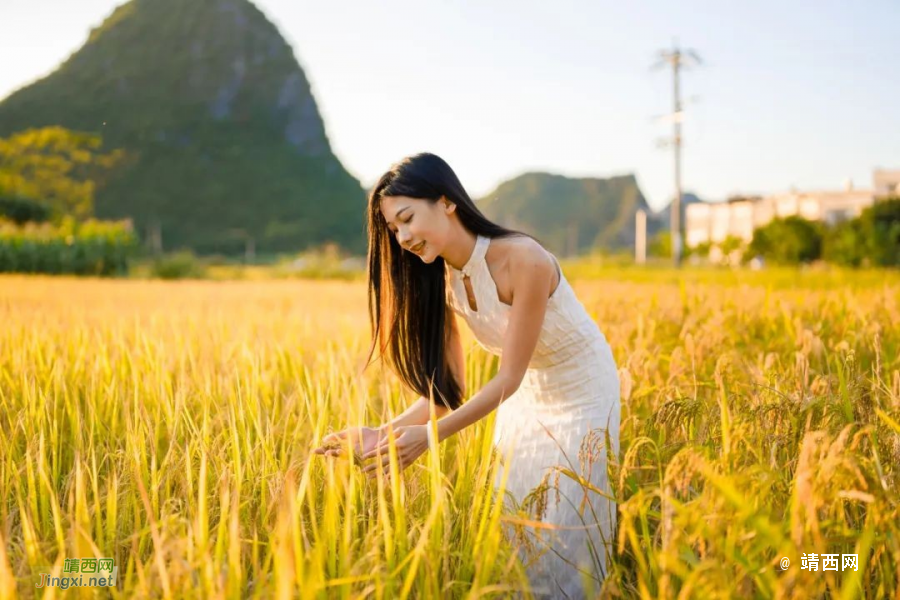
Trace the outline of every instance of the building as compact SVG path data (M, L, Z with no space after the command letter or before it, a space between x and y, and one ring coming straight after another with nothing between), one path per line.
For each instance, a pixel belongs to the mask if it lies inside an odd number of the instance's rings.
M713 246L731 236L750 242L754 230L765 225L773 219L797 215L809 220L822 221L830 225L845 220L857 217L878 198L900 193L900 170L876 170L873 175L873 189L863 190L854 189L851 182L846 183L844 191L816 191L802 192L794 190L762 197L736 198L720 203L697 203L686 206L685 231L685 241L690 248L709 241Z
M760 205L761 198L738 198L722 203L708 203L704 202L691 204L686 207L685 230L685 241L688 247L693 247L706 242L719 243L731 235L743 239L751 239L754 228L767 221L765 212Z
M880 198L890 196L900 196L900 169L888 170L876 169L873 176L874 186L874 191L876 198Z

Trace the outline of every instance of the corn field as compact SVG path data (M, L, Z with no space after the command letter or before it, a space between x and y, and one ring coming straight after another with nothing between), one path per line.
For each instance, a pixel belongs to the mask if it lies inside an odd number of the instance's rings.
M396 477L368 480L351 461L330 459L310 453L329 430L382 423L416 399L376 364L361 372L370 341L362 281L115 281L6 275L0 286L0 598L499 598L529 593L516 538L503 535L504 523L522 522L523 515L508 514L491 492L491 482L502 465L490 446L493 415L442 443ZM622 399L621 453L609 461L611 493L618 501L618 531L609 548L610 573L592 589L602 598L900 598L900 276L895 273L778 271L761 273L641 271L568 265L574 289L608 338L620 368ZM118 570L115 587L36 588L42 573L64 578L68 558L113 558ZM476 390L494 375L499 361L481 350L463 325L468 389ZM802 569L801 558L812 554L857 554L859 569Z
M68 219L57 225L46 223L30 223L20 226L0 219L0 273L31 273L105 276L126 275L128 271L128 260L137 250L137 239L128 223L91 220L81 223Z

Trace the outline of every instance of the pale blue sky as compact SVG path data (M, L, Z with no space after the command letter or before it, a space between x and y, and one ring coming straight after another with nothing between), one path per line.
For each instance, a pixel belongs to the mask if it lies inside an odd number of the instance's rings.
M857 187L870 187L873 168L900 168L900 4L897 0L827 1L760 1L574 2L381 0L377 2L257 0L257 4L286 36L310 80L334 150L348 170L368 186L396 159L425 149L441 155L453 166L472 196L482 196L500 182L528 170L543 170L575 176L606 176L633 172L654 209L666 203L674 189L671 151L657 148L656 141L670 133L670 126L653 120L671 109L671 71L650 71L658 51L674 41L698 51L706 65L685 73L681 84L686 101L684 187L714 201L735 193L764 193L784 190L840 188L849 176ZM0 97L49 72L85 41L90 28L99 24L120 1L109 0L0 0L0 57Z

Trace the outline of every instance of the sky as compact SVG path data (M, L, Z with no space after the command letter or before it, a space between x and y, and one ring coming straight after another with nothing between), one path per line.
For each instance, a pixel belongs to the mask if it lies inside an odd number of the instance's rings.
M309 80L333 150L347 169L368 189L391 164L405 156L426 150L442 156L453 168L472 197L482 197L504 181L528 171L546 171L576 177L605 177L633 173L652 208L661 209L675 193L673 152L659 143L671 135L672 124L659 118L673 109L671 68L652 69L661 52L676 44L696 51L703 63L683 72L683 188L713 202L734 195L842 188L849 178L857 188L871 188L873 168L900 168L900 0L829 1L614 1L445 0L255 0L290 43ZM90 29L100 24L121 0L0 0L0 98L51 72L86 41Z

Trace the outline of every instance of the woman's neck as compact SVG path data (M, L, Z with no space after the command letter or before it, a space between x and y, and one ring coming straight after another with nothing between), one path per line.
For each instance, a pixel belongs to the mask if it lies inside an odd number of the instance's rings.
M447 263L457 270L461 270L468 262L475 250L477 240L477 236L471 232L465 231L460 237L460 242L453 248L447 248L442 256Z

